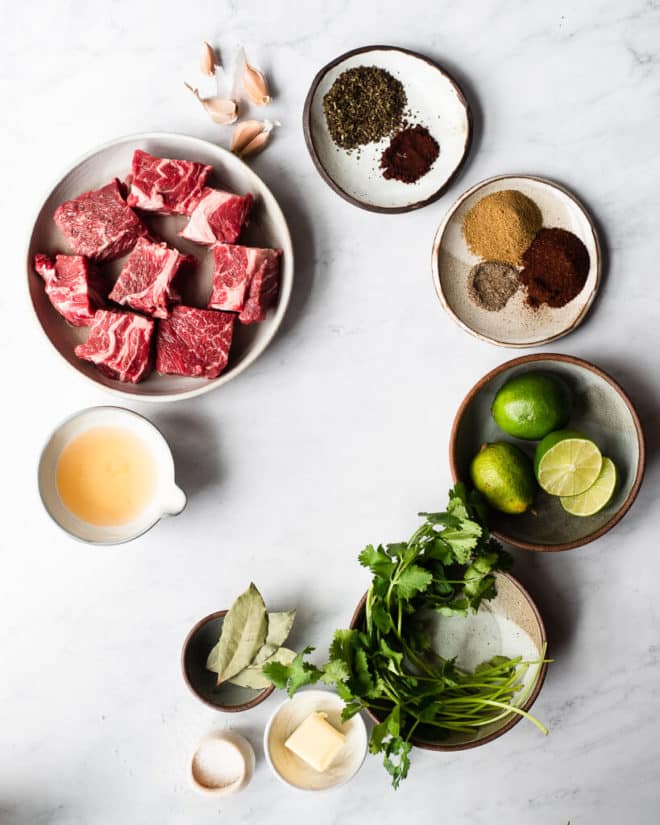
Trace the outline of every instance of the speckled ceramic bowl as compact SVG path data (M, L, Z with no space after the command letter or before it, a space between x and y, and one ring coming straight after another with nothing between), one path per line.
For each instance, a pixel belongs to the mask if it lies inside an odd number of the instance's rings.
M634 502L642 481L645 463L645 450L643 432L633 403L621 387L607 374L592 364L572 356L548 353L526 356L506 362L484 376L468 393L455 416L450 439L449 454L453 480L469 480L469 464L483 443L501 440L513 442L533 458L537 442L524 441L511 437L498 428L490 413L496 392L508 379L525 372L540 370L557 374L571 387L574 401L574 407L568 426L585 434L597 443L603 454L614 461L619 471L619 484L612 501L601 513L585 518L572 516L563 510L558 499L539 491L532 511L521 515L506 515L492 511L492 530L499 539L520 548L535 551L561 551L580 547L602 536L618 523Z
M251 709L265 700L274 690L274 685L261 691L225 683L217 688L215 674L206 669L206 661L209 653L217 642L220 635L224 618L228 611L222 610L211 614L200 620L190 631L183 644L181 662L184 679L190 690L203 702L214 709L225 712L238 712Z
M447 619L439 616L434 646L438 653L447 659L456 657L458 665L472 671L478 663L499 655L514 657L519 656L528 661L540 660L547 647L546 630L541 616L529 593L513 576L507 573L496 573L497 596L494 600L483 602L477 614ZM456 733L438 740L432 728L418 728L419 733L412 739L413 745L427 750L450 751L469 749L483 745L503 735L522 719L521 715L511 712L495 722L481 728L479 734L472 736ZM541 691L547 671L547 661L529 667L523 682L519 707L528 712ZM351 629L362 625L366 593L358 604L351 620ZM382 721L371 712L370 715L375 722Z

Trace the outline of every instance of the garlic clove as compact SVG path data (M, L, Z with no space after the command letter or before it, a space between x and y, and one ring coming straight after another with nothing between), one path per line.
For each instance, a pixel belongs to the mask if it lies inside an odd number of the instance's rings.
M242 158L246 158L255 155L264 149L270 138L270 131L262 131L251 140L242 150L238 155Z
M271 99L267 82L263 73L250 64L245 59L243 73L243 86L245 91L251 102L257 105L266 105L270 103Z
M264 125L261 121L249 120L237 124L233 132L230 146L230 150L239 155L248 144L264 130Z
M200 68L202 73L207 76L212 77L215 75L215 71L219 64L219 61L215 50L207 41L203 41L202 46L202 50L200 60Z
M210 117L215 123L223 125L234 123L238 117L238 106L236 101L217 97L213 97L200 100Z
M213 121L221 125L230 124L236 121L238 117L238 105L236 101L219 97L202 98L199 93L198 89L192 87L186 83L185 85L203 106Z

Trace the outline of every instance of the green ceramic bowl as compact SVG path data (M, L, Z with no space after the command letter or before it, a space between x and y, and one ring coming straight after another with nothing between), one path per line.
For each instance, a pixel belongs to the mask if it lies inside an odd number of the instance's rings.
M642 481L645 463L644 437L639 418L631 400L620 386L608 375L593 364L569 355L547 353L526 356L506 362L484 376L468 393L455 416L451 434L449 452L451 469L454 480L469 481L469 462L483 443L500 440L511 441L532 457L537 443L515 439L499 429L491 415L491 407L496 393L507 380L517 375L534 370L551 372L562 378L573 391L574 407L568 426L585 434L596 442L604 455L610 457L616 464L620 475L619 486L610 505L601 512L591 517L581 518L569 515L562 508L558 499L539 491L532 511L519 515L506 515L493 511L491 525L497 538L519 548L536 551L560 551L580 547L602 536L618 523L634 502Z
M217 688L215 674L206 669L206 662L209 653L218 640L227 610L222 610L211 614L200 620L190 631L183 645L181 661L184 680L192 692L204 703L220 711L227 712L239 712L253 708L266 699L274 690L274 685L261 691L225 683Z

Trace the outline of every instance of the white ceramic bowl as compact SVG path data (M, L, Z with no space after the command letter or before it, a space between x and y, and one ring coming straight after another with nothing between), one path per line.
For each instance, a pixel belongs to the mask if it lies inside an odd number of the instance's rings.
M59 526L73 537L85 542L98 545L110 545L123 543L138 537L156 524L163 516L180 514L186 506L186 495L175 483L173 457L165 438L153 424L138 414L123 408L108 406L97 406L78 412L59 425L50 437L42 452L38 469L38 483L41 499L49 515ZM97 526L79 519L65 507L58 493L56 475L58 462L63 450L70 441L84 432L94 427L121 427L141 439L154 459L156 470L156 488L152 499L141 514L131 522L120 526Z
M303 690L281 704L275 711L268 722L264 736L264 752L269 766L279 780L290 787L306 791L322 791L337 787L349 781L361 767L367 752L367 733L365 723L359 713L344 723L340 718L344 704L337 694L323 690ZM335 762L323 774L316 771L283 745L298 726L314 711L322 711L328 714L328 722L346 735L346 742Z
M320 174L332 189L352 204L371 211L398 213L420 208L436 200L448 187L466 160L472 140L472 117L468 103L459 85L445 70L423 55L401 48L380 45L355 49L340 56L322 68L314 78L306 99L303 116L303 127L308 150ZM376 66L386 70L403 84L408 100L406 115L411 124L419 123L426 127L439 144L440 153L430 170L416 182L410 183L384 178L380 169L381 155L389 144L389 137L349 152L337 146L332 140L323 110L323 98L343 71L360 66Z
M502 175L485 180L468 189L453 205L439 227L434 240L432 256L433 279L437 294L445 310L463 329L482 340L505 347L522 348L546 344L568 334L584 320L592 304L600 284L601 270L600 247L595 227L586 209L570 191L552 181L528 175ZM535 202L541 211L544 227L558 227L572 232L583 242L589 254L590 267L585 285L578 296L561 308L541 307L532 310L525 302L525 292L520 288L501 311L488 311L477 306L469 299L467 286L470 269L481 260L469 250L462 233L464 215L482 198L495 192L509 189L520 191Z
M269 189L247 165L229 151L203 140L189 136L164 133L146 133L119 138L94 150L73 164L52 187L39 209L29 240L26 264L29 292L39 326L59 354L80 374L111 392L132 400L165 402L193 397L223 385L248 368L269 345L282 321L290 298L293 281L293 253L290 235L284 215ZM100 187L115 177L123 179L130 173L132 153L137 147L157 155L198 161L215 167L209 184L242 194L250 191L256 199L250 223L240 241L248 245L279 248L283 250L279 300L264 322L248 325L236 324L228 366L217 379L152 374L148 379L137 385L117 381L101 373L94 365L75 356L74 347L87 338L87 329L72 327L55 311L46 295L42 279L33 270L33 256L39 252L50 254L67 251L64 242L51 217L59 204L86 191ZM185 241L176 235L188 219L178 216L149 216L147 220L165 240L182 250L198 256L200 263L193 279L183 285L184 299L202 307L208 299L212 276L212 254L202 246ZM111 280L119 272L123 258L105 266Z

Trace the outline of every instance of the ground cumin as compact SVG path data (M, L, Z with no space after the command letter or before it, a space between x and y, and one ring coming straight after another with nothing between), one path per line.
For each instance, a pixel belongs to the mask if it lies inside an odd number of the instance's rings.
M585 285L590 266L589 254L583 242L571 232L558 228L543 228L537 234L533 242L523 255L524 267L519 276L527 291L527 304L535 308L543 304L557 308L562 307L577 296Z
M542 224L542 216L537 204L517 190L502 190L483 197L465 215L463 223L463 233L467 244L471 252L482 258L500 261L516 266L522 265L522 256L531 243Z

